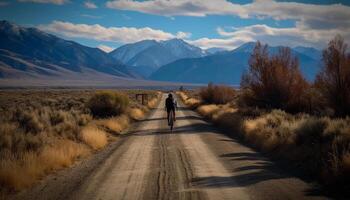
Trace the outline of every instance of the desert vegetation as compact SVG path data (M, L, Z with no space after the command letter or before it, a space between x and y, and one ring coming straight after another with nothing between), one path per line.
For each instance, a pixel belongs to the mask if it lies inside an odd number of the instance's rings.
M267 46L257 43L249 61L249 70L243 75L240 89L229 93L221 87L211 85L198 91L186 92L178 92L185 104L196 110L205 117L212 120L215 124L226 129L228 134L243 140L255 148L268 154L272 157L290 163L287 164L316 179L328 189L347 191L350 184L349 180L350 172L349 168L350 148L350 78L350 57L349 50L341 37L337 35L323 52L323 63L314 83L307 82L300 72L297 58L293 56L288 48L281 48L278 53L271 55L267 51ZM231 95L224 97L217 95L220 100L214 100L207 97L214 93L219 94L223 93Z
M211 83L209 83L207 87L200 90L199 94L203 102L209 104L224 104L234 100L235 96L235 92L231 87L220 85L215 85Z
M108 143L116 140L118 135L123 133L132 121L143 119L150 108L139 103L135 98L135 93L140 91L115 91L49 90L45 91L31 90L20 90L16 91L0 91L0 98L0 178L1 192L5 193L20 190L31 186L40 179L53 171L70 166L75 162L105 147ZM156 105L159 94L153 91L142 91L149 94L151 103Z
M249 61L249 69L248 73L244 74L242 78L241 87L243 92L241 98L245 98L241 101L245 103L249 106L256 106L266 108L273 108L282 109L290 111L300 111L304 108L303 96L309 86L299 70L299 66L297 58L292 55L290 49L286 47L280 48L278 53L274 55L269 55L267 45L262 46L260 42L257 42Z

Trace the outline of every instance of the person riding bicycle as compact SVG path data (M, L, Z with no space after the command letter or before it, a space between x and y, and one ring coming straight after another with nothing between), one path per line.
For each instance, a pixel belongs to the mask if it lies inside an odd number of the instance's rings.
M169 116L171 111L173 111L172 114L173 112L173 117L174 121L176 121L175 116L175 107L176 107L174 99L172 94L170 93L169 92L168 97L165 102L165 106L167 111L167 116L168 124L170 123L169 120Z

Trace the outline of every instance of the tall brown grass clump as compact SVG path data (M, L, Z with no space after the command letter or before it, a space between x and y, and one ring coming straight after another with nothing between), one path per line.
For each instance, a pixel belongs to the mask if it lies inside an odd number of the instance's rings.
M211 105L203 105L198 107L197 110L202 116L211 118L213 114L217 112L220 108L218 105L214 104L209 104Z
M130 121L129 117L125 115L121 115L121 116L105 119L102 119L96 122L97 124L98 125L103 127L109 132L117 135L122 133L122 131L129 127L130 123Z
M119 115L125 112L129 103L129 97L124 94L118 92L108 91L102 91L98 92L90 98L87 104L87 106L90 110L93 116L96 117L104 118Z
M203 103L212 104L225 104L230 102L234 100L236 95L235 90L232 88L227 86L215 85L211 83L209 83L207 87L201 88L200 92L199 93L201 99Z
M309 87L307 82L303 77L299 69L298 59L292 56L290 48L280 48L278 53L275 55L269 56L267 44L263 46L258 41L249 60L249 71L242 76L241 87L243 91L241 97L245 103L251 106L258 106L264 108L272 108L283 109L291 111L298 111L303 109L302 101L301 97L303 96L305 90Z
M83 128L80 134L80 139L95 150L103 148L107 143L107 137L106 133L102 130L99 129L95 126L91 125Z
M338 35L334 39L330 41L327 48L323 52L323 67L321 71L318 75L316 79L316 85L326 100L329 106L333 108L337 116L345 116L350 114L350 54L348 50L348 45L344 41L342 37Z
M129 109L128 113L131 119L136 120L141 120L145 118L145 113L142 109L138 108L133 108Z
M180 97L180 98L183 102L186 105L190 108L192 109L196 109L199 105L200 107L201 102L200 100L196 98L190 97L184 92L177 92L177 93Z
M151 100L147 102L147 103L148 108L152 108L150 109L156 108L158 100L156 99L158 98L152 98Z
M2 154L2 158L0 161L0 184L7 187L12 189L19 190L30 186L37 182L40 178L54 170L69 166L73 163L75 159L88 155L89 151L85 146L81 145L69 140L59 140L54 143L50 145L43 146L38 152L32 151L25 152L18 154L14 154L3 152Z

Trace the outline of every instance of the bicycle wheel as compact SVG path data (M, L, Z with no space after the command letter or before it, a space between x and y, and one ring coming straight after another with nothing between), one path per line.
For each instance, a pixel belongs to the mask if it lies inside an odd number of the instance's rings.
M173 120L174 114L173 116L173 111L171 110L169 114L169 124L171 132L173 130L174 118Z

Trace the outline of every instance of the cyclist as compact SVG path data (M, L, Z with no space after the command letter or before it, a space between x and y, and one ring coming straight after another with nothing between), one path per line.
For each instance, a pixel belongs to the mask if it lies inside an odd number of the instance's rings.
M167 114L168 126L170 122L169 121L169 115L171 111L173 111L172 114L173 112L173 117L174 121L176 121L175 114L175 107L176 107L174 99L172 94L170 93L169 92L168 97L165 102L165 106L167 111Z

